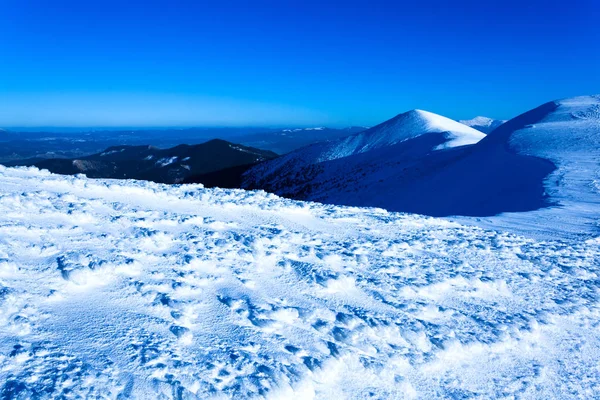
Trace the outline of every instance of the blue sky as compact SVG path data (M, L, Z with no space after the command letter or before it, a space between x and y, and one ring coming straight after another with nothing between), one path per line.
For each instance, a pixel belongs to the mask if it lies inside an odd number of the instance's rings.
M595 0L547 1L510 0L454 1L226 1L144 1L0 0L0 126L135 126L250 125L259 126L326 125L372 125L415 107L459 119L480 115L508 119L544 102L563 97L600 93L600 2Z

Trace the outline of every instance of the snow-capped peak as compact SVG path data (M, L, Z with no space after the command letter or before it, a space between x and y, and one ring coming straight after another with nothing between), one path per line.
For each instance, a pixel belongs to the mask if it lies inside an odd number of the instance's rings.
M318 143L314 145L302 148L271 161L254 167L245 174L243 188L260 188L288 195L296 190L307 192L303 185L307 182L316 182L320 180L319 189L324 192L337 190L341 180L364 176L364 169L367 165L370 170L369 176L373 177L394 172L400 163L420 159L433 151L477 143L486 136L483 133L445 117L427 111L415 109L398 115L391 119L371 128L335 141ZM311 168L318 164L319 168Z
M404 140L419 136L426 133L443 132L449 132L458 138L462 138L470 144L475 143L485 137L481 133L465 125L453 120L431 112L418 109L415 109L401 114L383 123L372 128L364 133L379 137L384 134L388 136L390 141ZM454 147L461 144L448 145L448 147Z
M462 124L446 117L430 112L416 109L413 112L417 114L424 123L424 132L449 132L451 135L448 142L438 148L447 148L461 146L470 144L474 144L485 137L482 133L464 124Z
M482 116L478 116L476 117L471 119L465 120L459 120L458 122L468 126L489 126L495 121L494 119Z
M485 133L489 133L499 126L503 124L507 120L498 120L482 116L478 116L468 120L459 120L458 122L465 125Z
M483 133L446 117L423 110L416 109L398 115L393 118L367 130L344 139L331 148L327 155L327 159L339 158L376 149L381 147L394 145L403 141L415 138L428 133L445 133L448 140L434 149L447 148L473 144L485 137Z

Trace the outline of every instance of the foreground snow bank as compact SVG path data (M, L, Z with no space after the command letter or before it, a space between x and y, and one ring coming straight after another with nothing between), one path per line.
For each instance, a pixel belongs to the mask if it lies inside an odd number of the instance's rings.
M589 398L600 392L600 312L598 306L600 239L572 242L541 241L413 215L390 214L382 210L350 208L295 202L260 192L209 190L196 186L172 187L135 181L98 181L53 175L33 169L0 169L0 398L80 398L241 398L259 396L270 398L360 398L505 397L537 398L574 397Z

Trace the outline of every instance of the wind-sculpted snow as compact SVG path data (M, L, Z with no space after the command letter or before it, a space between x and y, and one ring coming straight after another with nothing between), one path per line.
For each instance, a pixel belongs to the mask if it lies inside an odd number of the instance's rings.
M599 238L582 241L541 241L420 216L389 213L383 210L340 207L290 201L262 192L210 189L195 185L169 186L137 181L107 181L53 175L33 169L0 169L0 398L322 398L592 398L600 392Z

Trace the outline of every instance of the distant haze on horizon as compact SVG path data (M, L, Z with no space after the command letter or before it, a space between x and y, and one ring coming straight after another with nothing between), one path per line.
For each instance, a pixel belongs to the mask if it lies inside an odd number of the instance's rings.
M551 1L476 1L472 0L404 2L392 1L240 1L201 2L189 0L143 1L3 0L0 18L0 127L134 127L138 128L254 126L275 127L316 126L371 126L416 107L456 119L469 119L479 115L506 120L550 100L600 92L600 29L600 2L595 0Z

